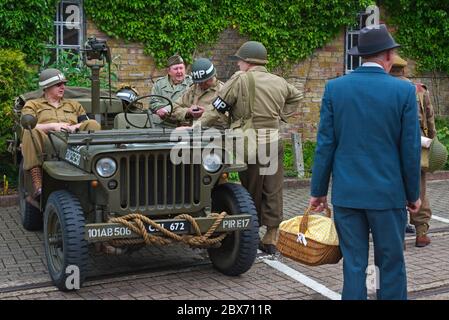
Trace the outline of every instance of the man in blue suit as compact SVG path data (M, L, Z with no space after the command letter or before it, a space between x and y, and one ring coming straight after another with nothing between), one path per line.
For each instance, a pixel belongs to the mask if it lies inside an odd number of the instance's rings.
M362 56L364 63L352 73L330 81L326 85L322 102L316 152L313 165L310 204L317 211L322 211L327 205L327 196L329 181L332 173L332 202L335 213L334 217L344 260L344 272L343 299L367 299L366 274L368 265L369 235L371 230L374 244L374 251L379 287L377 291L377 299L407 299L406 271L403 252L405 229L407 218L406 206L412 215L417 212L420 206L419 192L420 178L420 132L414 85L388 75L398 46L383 24L360 30L359 45L348 52L353 55Z

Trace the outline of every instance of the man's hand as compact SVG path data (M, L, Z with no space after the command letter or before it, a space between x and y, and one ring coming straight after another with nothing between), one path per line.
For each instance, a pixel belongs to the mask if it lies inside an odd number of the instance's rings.
M79 129L82 123L77 123L79 124L71 125L69 126L68 129L70 132L74 132L78 129Z
M192 105L187 111L187 113L193 117L195 119L200 118L204 112L205 110L205 108L201 106L197 105Z
M160 110L159 108L156 112L156 113L161 119L165 119L167 116L169 112L166 109L162 108Z
M418 201L412 202L408 202L407 205L407 209L411 215L414 215L418 213L422 203L421 204L421 199L416 200Z
M57 131L57 132L65 130L71 132L70 127L71 126L67 123L52 123L51 129L48 131Z
M323 210L328 208L327 200L327 196L322 196L324 197L311 197L309 203L309 207L312 207L314 212L322 212Z

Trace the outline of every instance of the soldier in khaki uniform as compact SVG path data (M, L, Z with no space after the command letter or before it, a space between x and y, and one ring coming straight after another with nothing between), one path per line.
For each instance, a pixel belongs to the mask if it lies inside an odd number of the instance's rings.
M418 214L410 216L410 222L416 227L416 240L415 245L418 247L426 247L431 241L427 234L431 217L431 211L429 202L426 193L426 172L421 169L420 193L420 197L422 204ZM420 83L415 83L419 114L419 119L421 130L421 135L433 139L436 135L434 109L431 103L430 94L425 85ZM410 81L409 79L405 77L405 67L407 66L407 62L399 56L396 56L390 74L403 80Z
M268 72L264 65L268 62L266 49L262 43L254 41L250 41L243 44L233 57L238 60L239 71L234 74L224 85L213 104L219 113L229 112L231 119L231 129L238 128L267 129L279 130L281 120L285 122L287 118L298 110L300 101L303 97L302 93L284 79ZM273 156L278 164L275 174L271 175L260 175L260 168L264 166L257 159L255 164L248 163L247 170L239 174L242 183L252 196L255 202L260 224L267 226L267 231L260 243L259 248L264 251L271 254L276 252L277 233L279 225L283 218L283 149L281 141L278 141L278 154Z
M219 129L225 129L229 123L227 117L223 114L216 112L211 104L224 84L216 78L216 70L211 61L205 58L199 58L192 64L192 75L193 83L183 95L175 101L172 117L177 120L180 125L186 125L191 126L192 124L213 127ZM161 118L165 118L169 113L164 109L160 109L156 112Z
M167 76L158 79L154 84L151 91L151 94L160 95L169 99L174 102L187 90L192 83L192 79L188 76L186 76L186 70L184 61L180 55L174 55L168 59L167 70ZM150 106L153 111L156 111L163 108L170 113L170 108L165 100L154 98L150 99ZM169 120L164 123L172 127L176 126L176 123ZM155 117L155 123L159 123L161 121Z
M48 131L58 131L65 130L69 132L91 130L101 130L100 125L94 120L90 120L82 106L76 101L64 99L65 84L67 81L62 73L56 69L46 69L40 74L39 81L39 85L43 90L43 95L41 98L27 101L22 110L22 115L33 115L37 120L37 124L35 128L31 130L23 130L22 143L23 165L25 170L29 170L32 177L33 185L35 192L33 196L35 198L39 196L41 192L41 187L42 173L41 168L43 160L43 155L51 149L50 141L47 135Z

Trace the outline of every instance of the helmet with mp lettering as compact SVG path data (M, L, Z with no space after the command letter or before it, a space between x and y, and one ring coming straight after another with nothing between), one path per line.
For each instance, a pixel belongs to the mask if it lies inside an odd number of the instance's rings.
M64 83L68 82L64 75L60 70L54 68L50 68L42 71L39 77L39 84L40 88L45 89L58 84L60 83Z
M199 83L204 82L210 79L215 76L216 72L215 68L211 61L209 59L205 58L198 58L192 65L192 79L194 83Z
M248 63L259 65L264 65L268 63L267 52L266 48L261 42L253 41L246 41L231 58L237 60L242 60Z
M122 85L120 89L117 91L116 96L120 99L128 103L130 103L136 99L139 95L139 94L136 88L132 86L128 85Z

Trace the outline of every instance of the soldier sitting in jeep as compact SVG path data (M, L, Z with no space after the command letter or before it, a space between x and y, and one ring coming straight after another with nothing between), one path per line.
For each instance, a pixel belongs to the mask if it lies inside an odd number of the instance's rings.
M32 198L36 198L40 196L42 187L42 168L43 156L38 156L45 154L47 149L50 144L47 135L48 131L64 131L73 132L78 131L97 130L101 129L100 125L94 120L90 120L81 104L73 100L64 100L64 95L66 79L62 72L56 69L45 69L40 75L39 80L39 85L43 90L43 95L41 98L27 101L22 110L22 115L33 115L37 120L37 126L32 130L24 130L22 140L22 152L24 161L23 165L25 170L29 170L31 175L34 191Z

